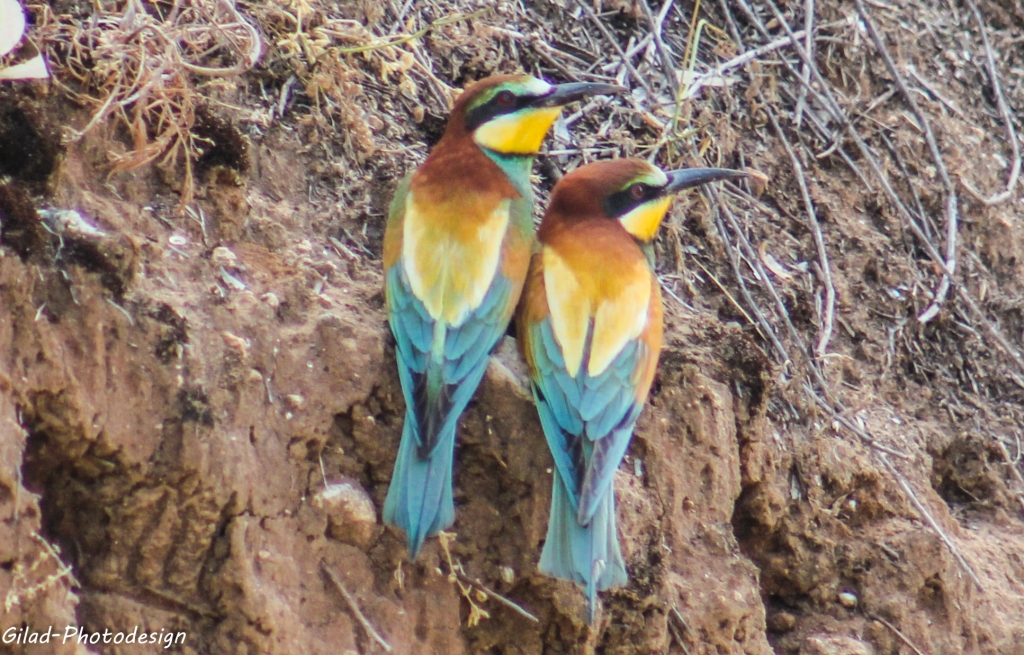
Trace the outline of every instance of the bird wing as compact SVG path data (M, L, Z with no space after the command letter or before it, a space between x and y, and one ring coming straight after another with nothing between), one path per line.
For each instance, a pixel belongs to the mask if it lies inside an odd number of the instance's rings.
M438 436L456 420L469 401L485 370L491 350L507 328L513 289L512 282L499 273L495 278L481 305L471 312L461 326L453 328L429 316L425 306L412 292L403 268L395 265L388 273L388 308L392 330L396 339L399 370L408 403L412 406L419 430L419 450L426 457L436 444Z
M524 293L524 320L520 332L524 354L531 369L535 395L544 432L580 524L588 524L599 502L611 485L614 473L624 455L653 378L661 341L661 299L656 280L651 275L647 279L653 290L645 296L646 306L635 307L636 294L606 298L594 297L583 303L574 297L576 306L561 313L587 311L587 326L583 344L567 342L576 331L568 331L569 337L558 338L558 303L567 301L567 295L559 292L558 286L574 287L585 295L586 285L561 278L562 273L547 274L537 271L539 263L552 261L539 255L535 260L535 273L529 276ZM612 353L600 353L604 362L599 369L593 366L595 344L606 349L608 343L623 344ZM575 351L583 352L579 365L565 360ZM635 328L637 311L641 313L639 335ZM611 316L616 320L602 322L601 318Z
M642 338L630 340L601 374L593 378L583 369L573 378L566 369L561 349L554 336L550 320L546 318L529 329L529 346L532 351L534 392L546 438L581 524L588 524L598 502L611 485L614 474L626 451L634 425L642 409L649 383L644 384L645 373L657 355Z
M391 328L396 340L399 371L407 404L414 409L420 455L425 457L434 449L441 434L452 429L482 378L491 351L506 329L519 296L525 271L526 255L517 252L530 245L513 230L487 237L499 239L499 247L482 250L482 255L493 259L478 265L466 248L450 239L437 245L438 252L431 252L424 229L407 229L406 220L424 221L423 215L410 216L407 187L400 186L390 211L388 232L400 235L385 240L386 302ZM409 270L427 268L423 260L428 257L434 262L436 275L426 293L418 294ZM411 266L406 259L410 238L416 239L411 249L422 260ZM523 212L520 202L502 203L508 213ZM494 221L491 216L483 231L491 231ZM524 261L520 266L510 265L508 261Z

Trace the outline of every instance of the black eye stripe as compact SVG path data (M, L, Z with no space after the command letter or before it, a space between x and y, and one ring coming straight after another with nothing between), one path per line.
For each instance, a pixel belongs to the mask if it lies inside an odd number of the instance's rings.
M603 205L606 212L611 218L619 218L641 205L662 195L663 188L640 183L635 183L609 196ZM638 186L643 193L638 196L633 195Z
M493 96L486 102L474 108L467 113L465 121L467 130L472 131L481 125L501 115L513 113L526 106L532 101L536 99L536 96L516 94L510 90L504 89ZM508 97L503 94L510 94L512 101L507 103L503 100Z

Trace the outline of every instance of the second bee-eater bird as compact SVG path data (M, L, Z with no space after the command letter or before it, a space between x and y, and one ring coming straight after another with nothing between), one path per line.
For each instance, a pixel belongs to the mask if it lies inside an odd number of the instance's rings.
M553 85L527 75L489 77L468 87L454 104L446 130L423 164L400 183L390 208L384 242L386 312L395 338L399 376L407 408L400 446L383 513L384 522L406 531L410 558L415 559L425 539L453 524L452 467L457 422L484 375L491 351L506 330L520 296L533 242L531 167L546 134L565 104L592 94L619 93L619 86L584 83Z
M743 176L741 172L724 169L683 169L667 173L640 159L620 159L587 164L566 175L553 189L550 203L537 234L539 246L532 258L516 320L519 345L530 370L533 394L545 436L555 462L550 518L539 567L546 574L576 582L584 588L588 602L588 621L594 622L597 592L628 582L617 533L613 476L623 458L654 377L662 343L662 300L653 260L653 240L676 192L705 183Z

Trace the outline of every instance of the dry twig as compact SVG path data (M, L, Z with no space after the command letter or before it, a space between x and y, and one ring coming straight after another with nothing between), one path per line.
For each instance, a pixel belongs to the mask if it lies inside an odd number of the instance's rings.
M493 598L525 618L535 623L539 623L539 619L519 605L507 598L489 588L477 579L470 578L460 571L456 570L455 574L464 582L471 585L475 585L486 595Z
M955 544L938 523L902 474L888 459L885 454L881 454L880 459L899 484L918 511L943 542L960 565L976 585L980 591L984 592L985 588L973 568L965 559Z
M831 269L826 248L813 203L808 190L802 166L796 154L777 121L770 108L767 112L770 121L789 158L806 210L808 228L813 235L818 255L823 285L825 289L825 305L821 322L819 339L814 349L814 353L819 359L824 357L833 331L836 294L832 278ZM761 100L765 102L762 95Z
M804 14L805 20L805 51L809 60L814 60L814 40L813 36L814 28L814 15L815 7L814 0L805 0ZM805 64L802 71L802 79L803 83L800 88L794 111L794 124L799 130L802 120L803 112L805 107L806 97L810 79L810 72L809 67Z
M486 600L486 594L480 590L475 595L472 583L466 584L463 580L469 578L463 574L461 579L459 575L462 571L461 564L456 563L451 555L450 544L455 538L455 534L443 531L438 533L439 542L449 569L448 580L457 586L460 592L469 604L470 612L467 622L467 627L474 627L483 619L490 619L490 614L476 603Z
M995 441L1000 450L1004 458L1005 463L1020 486L1020 491L1017 493L1016 498L1024 511L1024 477L1011 457L1005 444L1001 439L996 438Z
M958 216L957 196L928 120L917 104L906 85L873 22L862 0L855 0L861 19L874 43L897 87L910 107L923 131L928 148L946 192L946 202L945 269L940 283L933 296L932 302L917 318L922 323L926 323L937 316L945 299L956 270L956 251Z
M391 653L393 649L376 630L363 614L360 609L355 599L332 570L322 560L321 567L331 581L344 599L353 615L369 636L387 652Z
M800 39L806 36L807 32L800 30L789 36L776 39L762 46L745 52L727 61L713 67L708 72L696 75L680 96L684 99L695 97L704 86L707 81L716 77L720 77L729 71L746 65L761 58L765 55L780 49L794 44ZM845 24L847 21L838 21L822 27L834 26Z
M639 73L630 60L615 37L595 14L585 0L578 0L579 5L588 18L598 29L619 56L623 64L633 78L635 82L643 88L647 95L648 101L653 101L656 97L653 91L646 81L644 77Z
M1021 169L1021 153L1010 110L1007 104L1000 84L994 56L989 42L985 23L976 5L974 0L966 0L979 29L986 58L986 67L989 75L992 88L1007 134L1007 138L1012 151L1013 161L1006 187L1003 191L989 197L984 197L966 181L962 180L965 188L986 205L998 204L1009 199L1017 183Z
M869 618L880 622L893 632L903 643L913 650L916 655L925 655L912 641L891 623L876 615L874 615Z

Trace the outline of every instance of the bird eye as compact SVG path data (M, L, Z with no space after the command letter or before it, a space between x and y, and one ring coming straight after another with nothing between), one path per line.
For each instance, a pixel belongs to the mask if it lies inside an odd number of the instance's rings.
M642 199L646 195L647 189L647 185L642 183L638 183L631 186L629 190L629 194L634 200L638 200Z
M515 94L509 90L502 90L494 97L498 105L506 108L511 107L515 104L516 98Z

